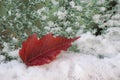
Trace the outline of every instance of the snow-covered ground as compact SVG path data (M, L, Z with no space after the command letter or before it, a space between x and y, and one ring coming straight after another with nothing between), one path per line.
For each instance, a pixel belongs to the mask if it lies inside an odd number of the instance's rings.
M83 34L82 34L80 39L75 42L77 44L80 51L79 53L67 52L63 52L52 62L51 63L40 66L28 67L23 63L22 63L20 59L18 61L14 60L11 61L6 63L1 63L0 66L0 80L120 80L120 28L118 27L114 28L110 28L108 29L106 34L99 36L96 37L89 33ZM11 54L9 55L18 56L18 50L14 51L9 53ZM0 59L1 61L2 59L2 55Z

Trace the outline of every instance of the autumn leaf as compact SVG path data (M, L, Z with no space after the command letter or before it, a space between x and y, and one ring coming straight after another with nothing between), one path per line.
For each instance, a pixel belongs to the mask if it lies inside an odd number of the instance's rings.
M61 50L67 51L66 50L71 46L71 42L72 42L79 38L80 37L73 38L67 39L69 38L58 36L55 37L50 33L44 36L40 39L37 38L37 34L34 34L28 37L28 39L22 43L22 47L19 51L20 58L21 58L24 63L28 66L42 65L48 63L49 63L55 59L58 54L60 54Z

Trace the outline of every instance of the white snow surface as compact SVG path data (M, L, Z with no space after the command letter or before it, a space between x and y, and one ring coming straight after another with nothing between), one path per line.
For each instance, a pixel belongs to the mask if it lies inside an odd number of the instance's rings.
M20 60L13 60L9 62L5 63L0 63L0 80L120 80L120 28L118 27L114 28L110 28L108 29L106 34L96 37L89 33L83 34L82 34L80 39L79 39L74 43L78 44L78 48L80 49L80 52L76 53L70 52L63 52L52 62L51 63L40 66L36 66L28 67L19 59ZM14 51L9 53L14 56L18 56L18 50ZM99 58L98 56L102 54L103 58Z

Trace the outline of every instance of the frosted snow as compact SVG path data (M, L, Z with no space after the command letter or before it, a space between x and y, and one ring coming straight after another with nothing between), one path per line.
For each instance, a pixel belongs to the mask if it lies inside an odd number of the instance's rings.
M114 28L109 28L106 33L106 34L96 37L89 33L83 34L82 34L80 39L75 42L77 45L78 43L78 49L79 47L80 51L79 53L65 52L61 52L63 53L59 55L56 60L55 60L49 64L47 64L40 66L28 67L23 63L22 63L20 59L11 61L6 63L1 63L0 66L0 80L120 80L120 39L120 28L118 27ZM10 55L14 56L18 56L18 50L12 52L10 52ZM5 58L2 56L0 56L0 60L2 60ZM103 57L104 58L99 58L98 55L102 55Z

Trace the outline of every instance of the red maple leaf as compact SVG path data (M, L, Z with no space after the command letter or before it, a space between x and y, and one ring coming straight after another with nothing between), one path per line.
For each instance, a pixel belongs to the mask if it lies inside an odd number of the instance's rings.
M79 37L67 39L68 38L64 37L59 36L53 37L54 36L50 33L44 36L40 39L37 38L37 34L34 34L28 37L28 39L22 43L22 49L20 49L19 54L22 60L27 66L42 65L48 63L49 63L56 58L57 55L60 54L61 49L62 50L66 51L71 45L71 41L72 42L79 38Z

